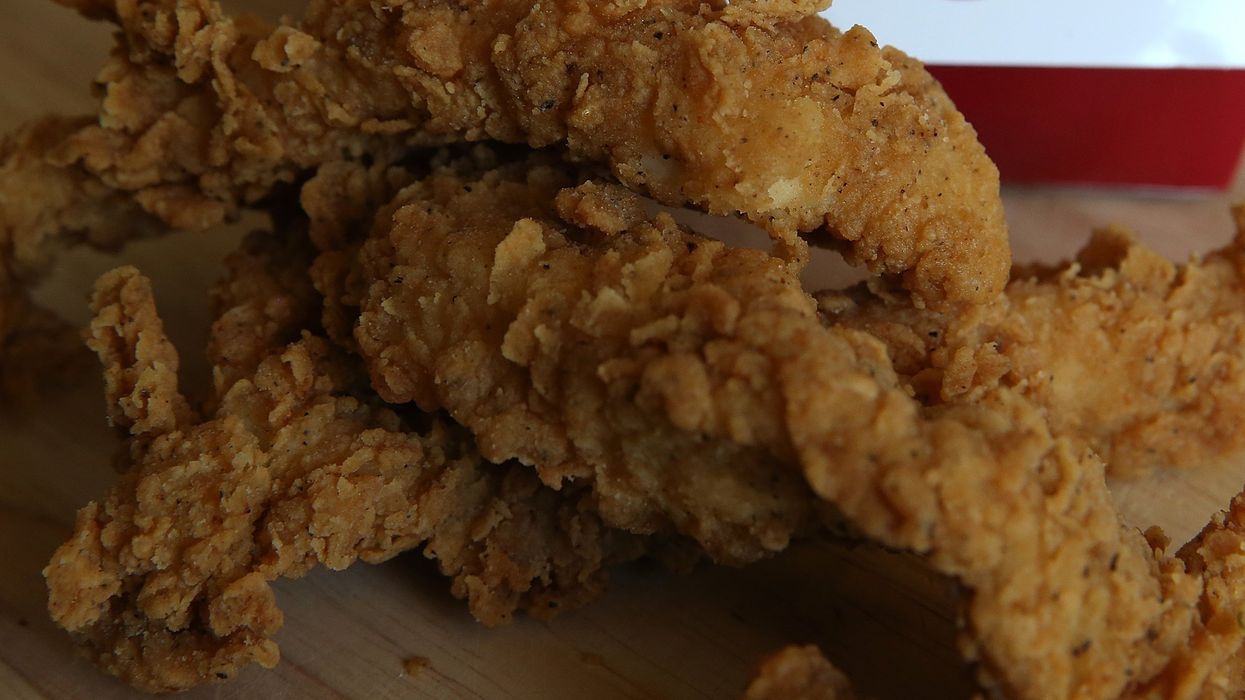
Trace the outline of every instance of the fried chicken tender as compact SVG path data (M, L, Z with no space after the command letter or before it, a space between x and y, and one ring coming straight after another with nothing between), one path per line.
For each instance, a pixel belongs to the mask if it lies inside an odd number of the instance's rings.
M874 272L903 273L904 283L922 302L983 301L1001 290L1010 256L995 170L970 127L921 64L893 49L880 49L870 33L859 26L843 34L812 13L830 3L735 2L708 10L698 2L611 3L545 2L493 48L499 75L520 108L514 113L534 146L565 141L574 157L607 162L619 181L668 205L689 206L722 216L739 214L780 236L789 231L823 231L843 240L849 261L867 264Z
M45 377L64 367L77 366L80 347L75 331L48 310L32 304L26 289L46 266L52 253L49 241L77 239L102 249L112 249L124 241L149 233L156 223L133 200L78 169L64 167L49 155L54 146L84 127L88 120L50 117L32 123L0 141L0 388L6 397L19 396L30 389L36 375Z
M830 663L815 646L792 646L783 649L764 659L744 694L744 700L855 700L856 696L847 677Z
M484 463L458 429L431 418L432 427L416 433L407 419L371 400L358 372L325 340L305 332L291 344L282 344L318 311L306 279L287 287L278 268L289 262L280 246L253 240L229 265L233 275L216 290L217 319L212 354L217 363L218 406L207 420L195 421L175 385L176 354L163 334L148 282L131 267L110 272L97 283L92 341L105 364L114 421L134 434L127 463L109 496L80 510L72 537L57 550L46 570L52 618L71 632L98 665L144 691L169 691L230 677L249 662L271 667L279 658L272 636L283 622L269 583L279 577L299 577L318 564L340 570L356 561L379 562L419 545L453 581L452 593L468 600L473 614L485 624L504 623L517 608L542 617L595 596L603 586L603 566L641 554L637 538L605 529L578 490L551 491L524 467Z
M779 405L770 400L732 414L732 403L756 400L746 383L765 356L727 339L714 346L714 366L704 368L689 350L724 328L767 337L773 320L788 314L815 316L815 308L784 261L754 250L725 254L721 243L683 235L668 216L635 237L612 238L642 214L635 199L618 188L593 187L567 192L558 204L606 229L588 235L620 244L606 253L583 248L556 227L546 226L557 191L572 182L561 167L511 165L483 176L461 176L450 168L403 191L362 249L350 296L362 301L354 334L380 397L393 404L416 402L424 411L444 410L474 433L483 456L496 462L514 459L536 466L545 482L556 487L569 479L594 483L594 503L609 525L638 533L678 532L696 539L717 561L742 564L786 547L792 536L809 529L816 520L816 502L791 462L792 447L781 442ZM605 196L619 198L623 206L602 209L593 202ZM729 439L706 439L709 428L721 428ZM854 351L847 342L841 349L846 364ZM746 306L731 296L757 299Z
M1227 697L1245 687L1245 649L1241 643L1241 605L1245 598L1241 582L1245 572L1245 496L1237 496L1229 511L1217 515L1197 537L1178 551L1178 557L1189 574L1203 578L1205 590L1202 600L1203 629L1191 639L1187 648L1176 652L1163 674L1124 693L1121 698L1206 698ZM792 647L777 652L764 660L746 691L744 700L856 698L850 683L814 646Z
M1084 437L1107 462L1113 475L1133 475L1153 468L1203 465L1242 451L1245 435L1238 427L1245 418L1245 255L1245 207L1237 207L1238 237L1224 249L1177 267L1118 228L1098 231L1073 262L1050 268L1019 269L1004 295L992 303L946 315L915 307L902 295L870 292L870 283L844 293L826 293L818 297L830 323L862 329L886 342L897 369L927 401L970 403L1002 384L1013 388L1043 408L1055 433Z
M45 268L52 252L47 244L51 239L75 237L101 249L111 249L154 228L155 220L145 214L132 198L108 186L79 168L69 167L54 154L65 141L89 126L91 119L50 117L31 123L0 141L0 276L6 286L33 279ZM6 289L2 299L13 298L13 292ZM7 316L0 316L1 327Z
M10 417L16 414L6 410L21 405L46 381L69 376L89 365L89 354L82 349L78 330L51 311L32 302L24 289L7 285L0 270L0 395L5 401L0 413Z
M1236 580L1235 555L1208 542L1238 538L1236 514L1213 527L1199 546L1213 565L1194 566L1121 523L1106 488L1103 463L1080 441L1050 432L1041 409L1007 386L999 386L966 404L926 405L910 396L880 341L858 330L825 324L788 264L759 251L736 249L680 229L667 216L645 217L639 202L618 187L594 182L558 192L565 180L538 164L498 169L472 178L445 169L405 190L361 250L356 292L363 301L355 335L377 391L388 401L413 400L426 409L443 408L475 434L486 457L532 463L547 482L588 483L606 524L643 532L664 520L721 559L745 560L778 547L808 519L807 493L787 477L795 471L858 533L885 546L914 552L963 587L963 649L988 693L1015 698L1120 697L1178 685L1214 695L1223 677L1201 673L1241 647L1242 629L1215 611L1245 609Z
M313 0L300 23L273 28L251 18L227 16L213 0L74 1L71 6L119 24L124 39L101 74L105 95L97 124L84 127L51 148L58 164L90 173L175 228L203 228L326 161L369 152L382 143L484 140L564 147L577 159L607 164L622 182L667 204L744 217L767 228L797 256L796 232L824 232L841 240L849 258L878 272L897 274L923 304L988 300L1006 281L1009 253L996 172L972 130L921 64L877 42L861 27L842 33L815 15L827 2L703 2L688 0L611 4L587 0L403 3L396 0ZM35 239L48 233L19 231L19 237Z

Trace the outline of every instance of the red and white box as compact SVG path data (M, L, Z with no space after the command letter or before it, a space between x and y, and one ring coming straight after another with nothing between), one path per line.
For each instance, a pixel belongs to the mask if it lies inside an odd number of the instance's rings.
M1245 145L1245 0L844 0L838 0L824 15L843 29L858 23L869 28L882 43L891 44L924 61L975 127L1006 181L1221 189L1229 186Z

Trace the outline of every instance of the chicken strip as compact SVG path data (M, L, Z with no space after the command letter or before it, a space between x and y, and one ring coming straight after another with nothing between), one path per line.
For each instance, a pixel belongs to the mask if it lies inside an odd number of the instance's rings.
M4 273L0 270L0 398L4 399L0 412L9 416L16 415L5 409L20 407L40 388L46 388L48 383L74 376L78 370L89 367L89 356L82 348L78 330L51 311L32 303L24 288L9 286L3 278Z
M203 228L325 161L366 153L382 142L440 142L487 139L538 146L561 145L575 158L607 164L622 182L667 204L744 217L767 228L798 255L795 232L825 232L842 240L849 258L879 272L898 274L923 304L984 300L998 293L1006 280L1009 252L995 169L962 116L919 63L878 43L861 27L842 34L815 14L826 2L664 0L644 3L484 1L313 0L300 23L271 28L254 19L229 17L213 0L77 0L69 3L93 17L105 17L121 26L124 39L100 76L105 93L98 124L86 127L49 149L49 160L88 171L108 187L128 193L145 209L177 228ZM47 233L18 231L23 238Z
M44 156L54 145L85 127L88 120L48 118L30 124L0 142L0 392L7 397L20 396L33 386L36 377L44 379L67 367L77 366L81 349L77 333L53 313L32 303L26 289L46 266L52 253L48 241L82 240L100 249L113 249L122 242L148 233L154 229L155 219L145 214L133 199L105 185L79 168L58 167Z
M824 293L818 298L829 323L863 329L886 342L897 369L927 402L972 402L1001 384L1013 388L1043 408L1055 433L1082 436L1106 459L1114 476L1134 475L1153 468L1204 465L1245 449L1245 435L1239 428L1245 413L1245 209L1237 207L1237 238L1226 248L1178 267L1135 241L1129 233L1116 229L1099 230L1073 262L1050 268L1019 269L1004 295L993 303L946 315L915 307L902 295L889 294L877 284L865 284L844 293Z
M544 167L518 165L471 177L445 169L405 190L361 250L355 293L363 301L355 335L377 391L388 401L414 400L426 409L443 408L475 434L485 457L532 463L547 482L587 483L606 524L646 533L662 522L697 539L714 557L741 561L773 549L809 517L808 495L790 477L801 476L856 532L889 547L911 551L963 586L964 655L976 663L981 685L993 695L1019 698L1120 697L1163 686L1225 691L1221 676L1200 674L1241 648L1242 628L1223 624L1220 611L1245 609L1235 553L1215 549L1202 569L1163 553L1156 532L1149 541L1119 521L1106 488L1103 463L1073 437L1052 434L1039 408L1008 387L997 387L970 404L925 405L908 395L881 342L859 330L825 325L788 264L759 251L736 249L680 229L664 214L649 220L635 198L616 186L594 182L557 192L566 179ZM1235 543L1240 500L1216 532Z
M684 238L664 216L647 241L620 237L613 255L587 255L572 241L529 217L548 217L556 193L572 181L562 168L536 157L484 175L461 176L452 167L410 187L378 219L374 235L363 247L348 298L363 300L355 336L379 396L393 404L415 402L426 411L444 410L474 433L483 456L498 463L512 458L537 466L543 480L555 488L569 479L594 482L595 505L610 525L639 533L676 532L693 537L719 562L742 564L779 550L817 521L817 503L791 462L791 444L765 449L757 443L778 443L779 406L773 402L748 407L749 421L730 414L732 401L753 401L750 372L766 358L728 341L715 348L716 366L697 370L695 356L678 351L725 327L767 333L770 318L816 311L786 262L754 250L711 268L723 246L709 240ZM620 189L588 186L559 200L565 209L604 229L592 234L604 242L640 215L638 202ZM740 308L720 286L738 284L737 295L757 297L755 309ZM666 385L690 374L696 381L667 393ZM706 439L710 426L727 430L729 439ZM718 387L719 411L705 405ZM611 197L618 209L598 204Z
M91 340L105 363L114 421L133 433L128 462L109 496L80 510L72 537L57 550L46 570L50 611L103 669L146 691L169 691L229 677L251 662L272 667L279 655L272 637L283 621L269 583L277 577L300 577L318 563L339 570L359 559L376 563L419 545L453 581L452 593L468 600L473 614L485 624L503 623L520 607L541 618L594 597L603 585L603 566L642 554L638 539L605 529L577 490L550 491L526 467L485 464L458 429L424 416L403 417L371 400L355 369L324 340L309 334L283 345L317 309L306 279L290 288L274 270L289 262L280 246L253 240L229 265L233 276L217 289L213 350L221 396L211 417L196 423L176 387L176 354L164 336L147 281L130 267L104 275L96 287ZM409 424L414 419L432 426L416 433Z

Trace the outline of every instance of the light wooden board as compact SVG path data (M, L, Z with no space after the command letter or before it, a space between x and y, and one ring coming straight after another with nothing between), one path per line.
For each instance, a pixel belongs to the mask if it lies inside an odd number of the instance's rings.
M191 698L320 697L716 698L737 696L759 656L788 642L818 642L867 691L881 697L964 697L969 685L952 648L951 585L926 573L906 557L871 550L807 543L776 559L740 570L706 569L680 577L642 568L620 570L604 600L546 624L527 620L492 631L475 624L426 561L415 554L378 567L360 566L343 573L317 572L302 580L277 584L287 623L279 637L284 659L275 671L251 670L232 683L191 692ZM112 479L108 457L117 444L104 423L99 378L86 374L70 388L50 389L28 406L7 407L0 419L0 698L122 698L136 695L74 656L70 642L47 618L41 567L69 529L75 508L104 492ZM1031 189L1008 191L1006 200L1018 259L1053 259L1072 253L1093 226L1116 221L1133 227L1143 239L1175 258L1218 245L1229 237L1225 196L1132 196L1107 192ZM6 0L0 4L0 130L48 111L71 112L92 109L87 85L109 46L108 32L42 0ZM96 274L122 262L137 264L151 274L171 334L184 354L184 373L191 387L203 384L204 291L242 229L144 242L115 258L79 251L67 256L38 296L72 319L85 321L85 294ZM1124 511L1136 525L1161 524L1178 540L1188 537L1245 481L1245 460L1115 486ZM402 674L403 658L425 656L431 667L413 678ZM286 2L250 3L271 16ZM817 276L826 277L834 264L820 259ZM1234 191L1245 199L1245 182Z

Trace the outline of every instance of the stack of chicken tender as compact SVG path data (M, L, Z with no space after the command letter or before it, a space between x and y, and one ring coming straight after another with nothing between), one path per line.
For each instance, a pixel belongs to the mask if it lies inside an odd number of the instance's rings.
M777 554L797 539L850 536L916 555L960 590L960 649L984 695L1005 698L1226 697L1245 689L1245 498L1238 497L1183 548L1120 520L1103 479L1207 463L1245 448L1245 208L1235 212L1238 235L1228 247L1177 268L1118 229L1098 230L1072 262L1012 269L996 171L969 125L921 65L858 27L842 32L817 16L822 0L418 0L310 0L302 18L276 24L228 14L213 0L59 0L118 28L116 48L101 69L98 114L41 119L0 145L0 358L18 368L66 333L50 313L32 306L25 290L67 242L113 248L137 236L212 228L245 210L267 212L270 223L231 254L212 293L209 396L185 396L148 280L134 267L115 269L96 282L87 342L103 362L110 421L128 442L115 488L78 512L74 531L46 567L51 615L103 669L146 691L176 690L230 678L250 663L277 664L275 580L423 548L483 624L507 623L517 611L544 618L602 595L610 567L647 556L678 570L701 561L738 566ZM765 660L745 695L751 699L851 697L849 682L813 647L790 647ZM771 235L770 252L732 246L680 225L660 205L746 219ZM799 284L814 240L873 273L854 288L811 293Z

